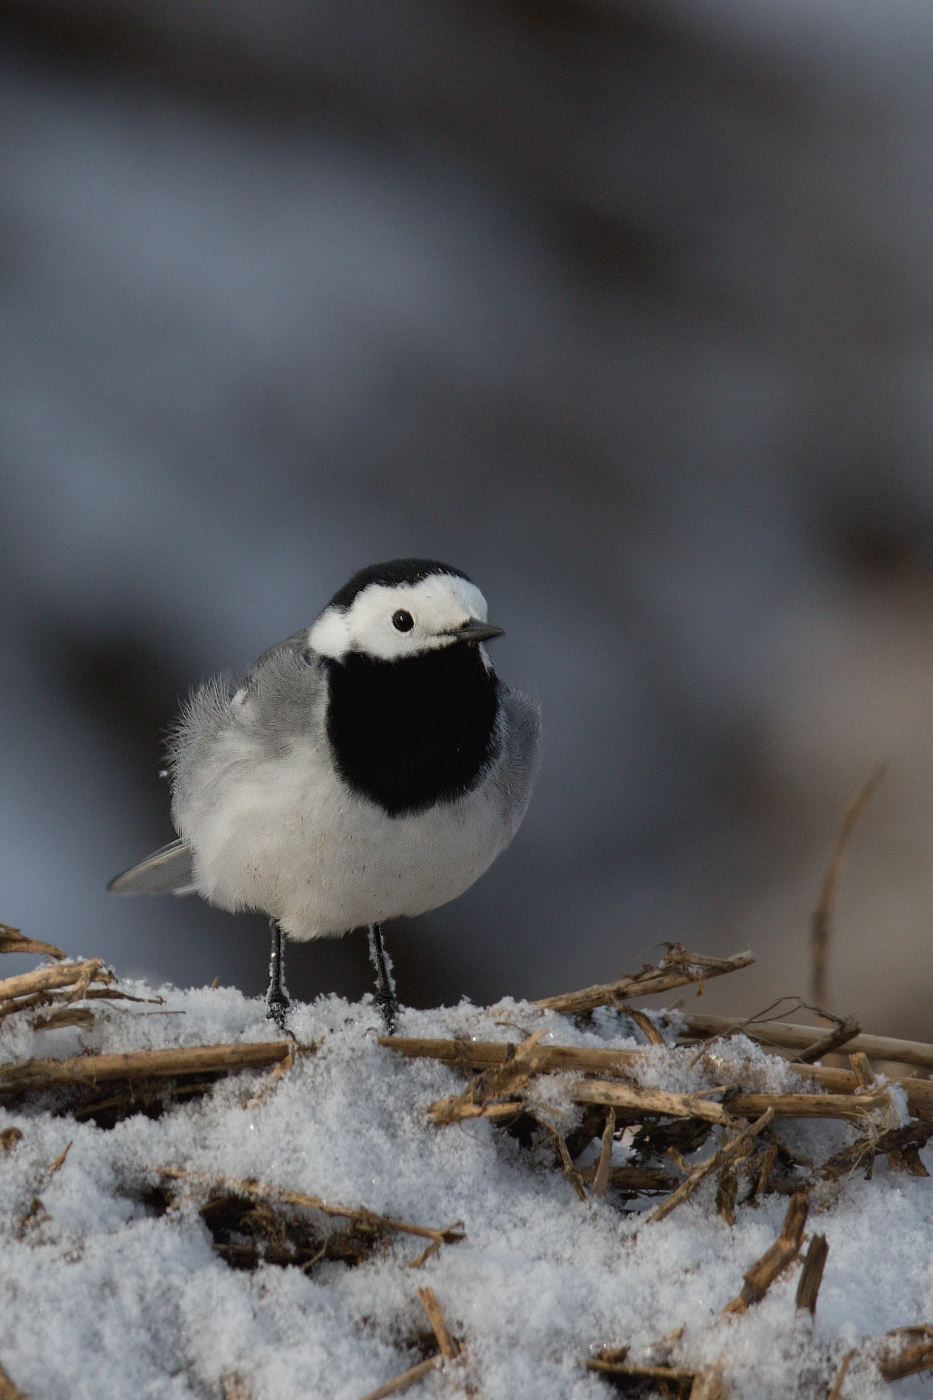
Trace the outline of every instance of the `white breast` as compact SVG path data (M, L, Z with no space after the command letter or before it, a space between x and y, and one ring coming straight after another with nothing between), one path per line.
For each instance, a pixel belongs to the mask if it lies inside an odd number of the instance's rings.
M213 903L228 910L260 909L277 918L289 935L300 940L343 933L353 928L430 910L460 895L487 869L512 836L514 825L503 812L501 789L490 778L459 801L441 804L420 815L392 818L370 801L357 797L336 777L325 742L301 741L287 755L261 758L244 733L225 735L212 756L213 781L199 787L199 802L177 813L183 834L194 846L196 886Z

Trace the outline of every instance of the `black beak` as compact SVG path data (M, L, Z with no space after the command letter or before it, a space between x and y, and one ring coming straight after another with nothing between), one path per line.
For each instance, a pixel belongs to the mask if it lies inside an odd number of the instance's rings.
M450 635L461 641L476 644L504 635L503 629L478 621L469 622L458 628L451 630Z

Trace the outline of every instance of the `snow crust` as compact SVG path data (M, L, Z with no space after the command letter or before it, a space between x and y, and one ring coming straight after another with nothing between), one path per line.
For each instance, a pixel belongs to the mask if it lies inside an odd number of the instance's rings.
M676 1327L685 1331L662 1359L688 1367L723 1360L730 1400L824 1397L844 1353L866 1335L933 1320L933 1182L891 1172L881 1157L869 1182L858 1175L811 1212L808 1228L828 1235L829 1255L815 1318L794 1315L795 1270L744 1316L724 1320L720 1310L740 1289L744 1272L779 1234L788 1198L768 1195L758 1207L740 1206L732 1229L715 1212L713 1179L661 1224L643 1224L647 1201L626 1209L614 1195L584 1204L551 1161L482 1120L438 1128L425 1115L430 1101L463 1089L463 1075L435 1061L407 1059L379 1045L375 1008L326 997L294 1011L296 1039L317 1046L257 1097L271 1071L243 1073L221 1081L203 1098L177 1104L156 1120L139 1114L108 1130L36 1107L0 1112L0 1129L17 1126L23 1138L0 1156L0 1362L17 1385L38 1400L175 1400L223 1395L222 1378L236 1372L254 1400L356 1400L422 1359L413 1340L428 1330L417 1287L434 1288L451 1328L467 1342L469 1371L431 1374L411 1394L433 1397L457 1393L465 1377L486 1400L593 1400L620 1392L584 1365L584 1359L606 1344L629 1345L632 1362L659 1360L658 1341ZM141 1197L161 1164L299 1191L437 1229L462 1219L467 1239L410 1270L423 1241L398 1235L356 1267L325 1261L308 1271L262 1263L254 1272L235 1271L214 1251L194 1187L180 1190L177 1207L159 1215ZM32 1031L20 1016L0 1028L0 1060L277 1038L260 1002L227 988L182 991L163 987L164 1007L101 1010L92 1030ZM633 1046L623 1019L604 1013L588 1031L525 1004L507 1001L487 1010L470 1006L403 1014L401 1034L511 1041L547 1025L550 1043ZM673 1090L701 1089L715 1082L683 1051L653 1050L640 1078ZM715 1050L724 1062L738 1057L761 1089L784 1090L795 1082L785 1063L740 1038ZM796 1154L819 1161L847 1140L840 1124L798 1123L779 1125ZM566 1132L575 1122L566 1076L542 1078L535 1092L541 1113ZM869 1400L892 1393L870 1366L856 1361L841 1393ZM899 1398L928 1393L920 1377L897 1383ZM50 1177L49 1168L70 1141L68 1158Z

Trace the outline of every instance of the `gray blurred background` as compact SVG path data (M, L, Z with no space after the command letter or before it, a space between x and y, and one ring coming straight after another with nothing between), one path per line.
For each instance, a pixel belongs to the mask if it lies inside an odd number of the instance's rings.
M502 674L541 697L547 752L530 815L510 852L460 902L390 932L404 1001L550 994L637 967L663 938L716 954L752 947L757 967L709 988L703 1006L751 1012L778 993L808 992L808 921L842 808L879 760L890 770L858 828L837 913L829 997L874 1031L933 1036L933 8L903 0L497 0L238 0L0 0L0 715L0 919L131 972L185 984L221 979L258 993L267 973L265 921L217 913L195 900L116 901L104 882L172 835L159 749L187 687L219 668L243 669L266 646L308 622L354 569L382 558L418 553L449 560L475 577L507 635L494 652ZM359 994L370 986L363 936L293 950L291 991Z

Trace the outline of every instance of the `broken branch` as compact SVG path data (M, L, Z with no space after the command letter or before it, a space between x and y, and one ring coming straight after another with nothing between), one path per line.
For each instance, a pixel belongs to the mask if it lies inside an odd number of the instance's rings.
M190 1074L223 1072L264 1067L285 1059L292 1049L290 1041L263 1042L163 1049L94 1056L83 1056L66 1060L50 1059L33 1059L25 1062L0 1066L0 1093L26 1088L38 1090L60 1085L91 1084L107 1081L173 1077Z
M770 1124L774 1117L774 1111L769 1108L757 1121L749 1125L710 1157L698 1165L673 1193L647 1217L647 1224L662 1220L691 1195L708 1176L745 1153L752 1140Z
M829 1248L825 1235L814 1235L811 1240L798 1284L794 1306L799 1310L805 1309L814 1314Z
M779 1237L758 1261L745 1273L743 1287L740 1294L728 1304L723 1311L727 1314L744 1313L749 1307L763 1298L773 1282L783 1270L800 1252L808 1211L808 1199L805 1192L797 1192L792 1196Z
M364 1396L361 1400L381 1400L385 1397L402 1392L427 1375L441 1363L442 1359L441 1353L437 1353Z
M158 1171L161 1176L173 1180L190 1180L219 1189L232 1189L245 1195L266 1199L276 1199L284 1203L319 1211L331 1217L347 1219L378 1229L419 1236L441 1244L453 1244L461 1242L465 1237L460 1221L442 1230L424 1227L378 1215L365 1207L352 1207L330 1202L316 1196L290 1191L244 1179L211 1178L201 1173L178 1168L160 1167Z
M691 953L674 944L657 967L647 966L639 973L610 984L598 984L581 990L535 1001L534 1005L569 1017L636 996L652 995L693 983L703 984L710 978L725 975L751 965L755 960L751 953L741 953L726 959L717 959Z

